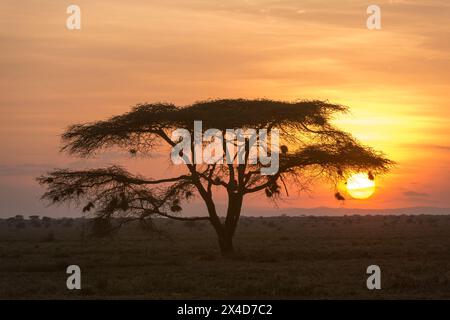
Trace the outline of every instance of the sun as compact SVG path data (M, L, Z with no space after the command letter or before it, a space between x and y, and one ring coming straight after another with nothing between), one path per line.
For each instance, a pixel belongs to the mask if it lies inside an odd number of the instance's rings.
M356 173L351 176L347 181L346 186L348 192L352 198L357 199L366 199L372 196L375 190L375 184L374 180L369 179L368 175L364 173Z

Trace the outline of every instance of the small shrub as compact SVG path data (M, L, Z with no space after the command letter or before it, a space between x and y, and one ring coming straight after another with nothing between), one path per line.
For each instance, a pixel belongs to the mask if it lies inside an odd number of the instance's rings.
M19 222L15 224L16 229L25 229L26 227L26 223L23 221Z
M47 228L51 226L52 221L53 220L49 217L44 216L43 218L42 216L42 222L45 228Z

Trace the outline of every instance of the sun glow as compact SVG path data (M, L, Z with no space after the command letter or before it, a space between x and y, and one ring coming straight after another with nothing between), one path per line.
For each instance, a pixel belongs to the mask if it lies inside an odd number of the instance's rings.
M348 192L352 198L357 199L366 199L372 196L375 190L375 184L374 180L369 179L368 175L364 173L356 173L351 176L347 181L346 186Z

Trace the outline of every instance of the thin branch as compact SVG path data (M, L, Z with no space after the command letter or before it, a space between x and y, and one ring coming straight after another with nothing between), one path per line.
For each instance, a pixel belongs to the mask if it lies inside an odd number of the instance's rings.
M185 221L193 221L206 220L210 220L210 218L209 216L205 216L199 217L201 216L191 217L183 217L175 216L160 212L156 214L158 215L172 219L176 220Z

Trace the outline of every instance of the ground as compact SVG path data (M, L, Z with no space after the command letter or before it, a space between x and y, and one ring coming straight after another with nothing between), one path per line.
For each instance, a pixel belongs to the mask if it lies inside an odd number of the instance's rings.
M159 219L155 223L162 233L144 229L137 224L127 226L114 236L99 239L90 235L90 222L85 219L54 219L45 222L13 219L0 221L0 299L47 298L99 298L192 299L203 298L236 299L259 298L292 299L345 298L367 299L427 298L450 298L450 216L420 216L277 217L241 219L235 240L236 256L225 260L220 256L215 235L207 222L188 223ZM66 287L66 267L72 264L80 265L82 275L82 290L69 291ZM382 289L370 291L366 286L366 267L373 264L380 265Z

